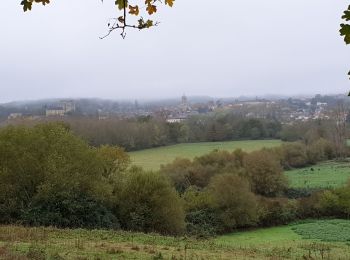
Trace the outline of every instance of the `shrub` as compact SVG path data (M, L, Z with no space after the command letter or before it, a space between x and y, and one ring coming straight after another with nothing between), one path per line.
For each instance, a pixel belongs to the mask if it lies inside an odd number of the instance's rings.
M282 168L275 156L271 153L267 151L263 150L250 153L245 158L244 165L252 187L253 192L265 196L274 196L281 193L287 186L287 181L286 177L282 173Z
M198 238L208 238L214 236L220 232L222 228L221 229L222 224L218 213L215 209L211 208L204 208L196 210L189 211L186 215L186 231L188 235L194 236Z
M63 192L56 194L50 194L50 196L40 197L40 193L37 198L35 198L31 207L23 212L22 219L26 225L27 224L37 226L53 226L61 228L98 228L119 229L119 223L116 217L103 205L87 195L77 192L72 191L68 192Z
M282 148L282 164L285 169L297 167L295 168L302 167L303 167L309 164L309 163L306 151L306 147L304 144L300 143L291 143L287 144L283 144L281 150Z
M208 191L213 198L215 208L222 224L223 231L228 232L240 227L252 226L256 224L258 220L257 209L258 209L258 205L256 197L250 190L248 181L234 174L223 174L213 177L210 183Z
M325 139L321 138L316 141L307 147L307 155L309 163L314 164L320 161L322 161L334 158L334 148L331 142L330 142Z
M186 189L191 186L190 180L189 179L190 173L189 168L191 167L192 163L191 161L187 159L177 158L171 163L166 165L162 165L161 168L161 173L169 177L172 183L175 187L177 191L181 193L185 192Z
M320 199L322 195L322 192L314 192L308 197L302 198L298 200L298 217L302 219L309 218L319 218L322 214L321 215Z
M298 206L296 200L290 200L286 198L261 198L260 201L260 224L267 226L286 224L296 219Z
M164 234L179 234L184 231L185 223L185 216L182 203L179 196L171 185L167 178L157 173L149 172L144 172L140 169L134 168L125 175L119 203L117 202L120 210L119 212L123 227L130 230L149 232L158 232Z

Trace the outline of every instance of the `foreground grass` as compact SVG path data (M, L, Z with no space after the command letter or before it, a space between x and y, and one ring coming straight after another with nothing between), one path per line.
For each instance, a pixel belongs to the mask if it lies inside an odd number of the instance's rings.
M296 188L319 188L338 187L346 184L350 177L350 162L344 162L328 161L315 165L315 166L298 169L293 170L285 172L285 173L290 181L290 186Z
M350 236L350 221L342 220L322 220L280 227L268 228L236 233L207 240L198 240L186 238L177 238L148 234L95 230L89 231L80 229L74 230L63 230L51 228L28 228L17 226L0 226L0 259L350 259L350 251L347 240ZM329 240L328 236L334 229L336 230Z
M216 142L192 143L184 144L180 144L144 150L135 152L129 152L133 163L138 166L142 167L147 170L158 170L161 164L166 164L171 162L178 157L185 158L193 159L195 157L203 155L209 153L215 149L222 150L232 151L239 148L243 149L245 151L249 152L254 150L258 150L264 147L272 147L279 146L282 142L279 140L248 140L244 141L238 141Z

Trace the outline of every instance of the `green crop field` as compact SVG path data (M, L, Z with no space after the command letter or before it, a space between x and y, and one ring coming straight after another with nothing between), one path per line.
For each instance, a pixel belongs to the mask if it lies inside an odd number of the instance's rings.
M333 220L324 220L307 222L302 224L296 225L291 227L292 230L299 235L304 239L314 239L323 241L334 242L350 242L350 222L346 220L341 220L335 219Z
M265 228L249 231L244 231L226 235L216 238L216 242L227 244L234 244L242 246L263 245L284 245L290 243L291 241L296 242L304 240L320 241L325 242L346 242L350 241L350 220L332 219L329 220L309 220L294 224L283 226L269 228Z
M206 240L198 240L191 238L162 236L155 234L132 233L119 231L91 230L76 229L76 230L48 228L29 228L18 226L0 226L0 259L118 259L168 259L175 260L186 259L190 260L201 259L325 259L350 259L349 241L350 235L350 220L311 220L310 221L286 226L261 229L235 233Z
M260 149L264 147L273 147L281 145L281 141L277 140L248 140L246 141L238 141L216 142L191 143L185 144L179 144L175 145L156 148L133 152L129 153L131 157L132 161L135 165L140 166L148 170L158 170L161 164L166 164L171 162L178 157L193 159L195 157L203 155L212 151L216 149L221 150L233 151L234 150L240 148L247 152Z
M285 173L290 181L291 187L300 188L317 188L338 187L347 183L350 178L350 162L343 162L327 161L314 166L298 169L287 171Z

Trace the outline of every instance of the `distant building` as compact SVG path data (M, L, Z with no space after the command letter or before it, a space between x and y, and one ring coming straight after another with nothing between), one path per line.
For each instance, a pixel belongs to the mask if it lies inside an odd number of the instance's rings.
M168 123L180 123L186 119L180 118L170 118L165 121Z
M97 110L98 118L100 120L105 120L109 118L109 113L107 112L105 112L100 109Z
M191 110L191 108L188 102L188 100L185 94L181 97L181 103L179 107L182 112L192 111Z
M66 113L70 112L74 112L75 110L75 104L73 100L68 100L64 101L60 101L62 108L65 112Z
M66 112L62 107L53 107L46 109L46 115L47 117L52 116L64 116Z
M9 120L14 119L22 118L23 114L22 116L22 113L11 113L8 117Z
M75 110L75 105L74 101L70 100L66 100L68 101L60 101L60 105L56 107L50 107L46 109L46 115L47 117L52 116L63 116L70 112L74 112Z
M186 106L187 106L188 102L186 95L184 94L181 99L181 105Z
M166 122L169 123L180 123L187 119L187 116L183 115L182 116L170 117L166 119Z

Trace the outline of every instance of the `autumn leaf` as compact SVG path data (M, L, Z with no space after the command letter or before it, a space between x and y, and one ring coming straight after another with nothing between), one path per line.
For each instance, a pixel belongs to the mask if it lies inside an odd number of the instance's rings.
M171 8L173 5L175 0L165 0L165 4L170 6Z
M125 23L123 22L125 21L123 16L119 16L121 17L118 17L118 21L121 23Z
M138 16L139 14L139 9L138 5L134 6L129 5L129 12L130 14Z
M155 5L149 4L146 9L149 15L153 15L152 14L157 12L157 7Z

